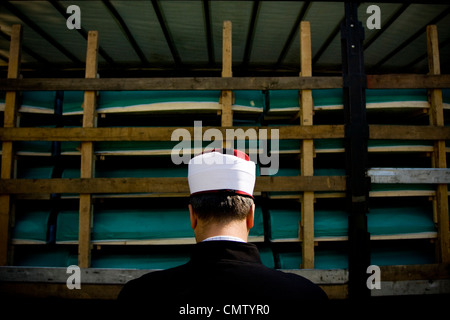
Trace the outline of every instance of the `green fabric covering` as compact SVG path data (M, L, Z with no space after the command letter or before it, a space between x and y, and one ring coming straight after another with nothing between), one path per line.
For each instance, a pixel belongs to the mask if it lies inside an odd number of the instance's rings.
M159 239L193 237L194 235L190 227L189 214L184 210L167 208L163 210L113 210L95 211L94 214L92 240L128 240ZM78 212L74 211L67 211L58 213L56 235L56 241L73 241L78 239Z
M78 237L79 225L78 227L79 219L79 211L62 211L58 213L56 227L56 241L77 241Z
M98 102L98 110L121 107L126 107L144 104L171 102L219 102L220 91L101 91Z
M432 244L428 244L428 246L414 242L408 241L406 246L405 243L390 242L386 243L381 241L371 242L371 264L378 265L403 265L426 264L430 264L435 263L434 248Z
M401 207L371 208L368 215L368 231L373 235L389 235L428 232L436 231L432 218L432 207L410 206L412 207ZM348 224L348 213L343 210L324 210L316 209L314 215L314 234L316 238L324 237L347 236ZM272 240L281 239L289 239L298 238L299 224L301 217L300 210L290 209L273 209L269 210Z
M263 237L264 235L264 228L263 215L261 207L257 206L255 209L254 224L253 228L250 231L249 236L252 237Z
M314 269L344 269L348 268L348 256L345 251L341 250L321 250L315 249L315 258ZM293 252L281 253L279 254L280 268L283 269L299 269L302 262L301 249L300 252Z
M65 91L64 93L63 108L63 114L80 113L84 112L83 111L82 106L84 99L84 91Z
M379 147L397 147L408 146L415 147L426 146L428 147L433 146L433 143L428 141L412 140L369 140L368 142L369 152L370 148ZM314 146L316 150L333 149L343 149L345 146L344 139L315 139L314 142ZM300 151L301 145L301 140L280 140L279 145L279 149L282 151L293 150Z
M314 107L324 106L337 105L343 105L343 90L341 89L322 89L318 90L312 90L312 95L313 99Z
M301 214L300 210L290 209L275 209L269 210L269 220L271 231L270 239L274 240L277 239L285 239L298 238L298 225L301 220Z
M424 102L428 101L427 94L427 90L423 89L366 89L366 103L379 103L386 102L409 101L424 101Z
M299 108L299 94L297 90L273 90L269 92L270 102L269 110L279 110L285 108Z
M187 177L187 167L165 168L161 167L157 168L123 168L114 170L114 169L105 167L101 168L99 164L96 169L95 176L97 178L123 178L127 177L131 178L160 177ZM80 169L74 168L69 168L63 171L62 178L80 178Z
M433 213L431 203L430 205L421 207L417 206L390 208L370 208L369 214L367 215L368 219L368 230L371 234L378 235L401 234L425 232L432 232L436 231L433 221Z
M92 240L138 240L195 237L190 225L189 215L187 208L166 208L164 209L138 210L139 209L117 210L104 210L94 211L93 229ZM78 211L63 211L58 214L56 230L56 241L76 241L78 238ZM261 208L255 209L255 222L253 227L250 232L250 236L264 236L263 218Z
M275 263L273 253L271 249L266 247L259 247L258 250L260 254L261 260L264 265L270 268L275 268Z
M235 98L235 100L234 105L247 106L249 107L262 108L264 107L265 98L264 94L260 91L242 90L236 90L234 91L233 91Z
M56 96L56 91L23 91L22 107L30 107L38 109L50 110L53 114L54 109L54 105Z
M52 142L50 141L18 141L16 144L17 152L21 153L19 152L25 153L23 152L41 154L47 153L45 154L51 154L52 150Z
M81 142L69 141L64 141L62 142L61 143L61 152L62 154L67 153L80 153L81 147ZM94 143L94 147L96 144L97 143Z
M442 95L444 104L445 103L450 103L450 89L442 89Z
M94 255L92 258L91 264L93 268L121 268L128 269L126 268L139 269L166 269L178 266L187 263L190 257L187 253L185 254L150 254L146 255L142 254L126 254Z
M427 91L423 89L368 89L366 92L366 103L380 103L389 102L412 101L418 101L427 102ZM297 90L272 90L270 93L270 110L281 110L284 108L299 108L299 96ZM315 90L312 90L313 102L315 108L327 106L343 106L343 93L342 89L319 89Z
M50 179L52 175L53 167L49 166L33 167L27 167L24 165L19 165L18 168L17 177L20 179Z
M419 246L407 247L403 244L389 242L389 244L381 242L372 242L371 247L371 264L380 265L402 265L425 264L434 263L434 257L433 250ZM335 250L325 249L321 249L319 247L315 249L315 269L348 269L348 255L344 248ZM301 250L298 252L284 252L278 254L281 269L298 269L302 263Z
M44 241L44 243L47 239L47 232L49 217L50 213L49 210L44 211L38 210L33 211L17 212L15 218L15 223L12 235L12 239Z
M25 248L19 248L15 250L14 259L14 265L19 266L46 267L66 267L70 265L78 265L78 259L76 253L71 253L69 249L56 246L58 247L38 246L40 247L35 246L32 250L25 250Z

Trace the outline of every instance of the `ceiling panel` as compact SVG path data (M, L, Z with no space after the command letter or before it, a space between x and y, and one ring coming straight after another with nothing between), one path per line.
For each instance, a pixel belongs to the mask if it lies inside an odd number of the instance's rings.
M178 72L207 71L218 72L222 59L222 21L231 20L233 30L233 68L240 74L271 71L282 73L299 74L299 33L297 24L300 18L311 23L312 41L313 73L335 73L341 71L341 45L340 24L344 16L344 6L343 2L287 1L213 1L190 0L186 1L136 0L129 1L121 0L78 1L2 1L0 5L0 71L5 73L9 52L9 40L12 24L23 24L24 30L22 63L25 69L41 73L48 69L57 70L82 70L85 61L86 35L89 30L97 30L99 34L99 72L106 71L118 76L128 69L141 72L156 70L172 75ZM441 48L441 72L450 72L450 5L432 4L374 3L381 8L381 29L369 30L366 25L367 19L371 14L366 12L367 7L373 3L362 3L358 9L359 19L364 26L365 36L365 62L368 72L427 72L425 26L431 22L437 23ZM65 26L68 14L64 11L71 3L81 8L81 30L70 30Z
M140 48L150 63L165 63L174 62L162 30L150 1L111 1L112 5L116 8L122 18L125 20L128 27Z

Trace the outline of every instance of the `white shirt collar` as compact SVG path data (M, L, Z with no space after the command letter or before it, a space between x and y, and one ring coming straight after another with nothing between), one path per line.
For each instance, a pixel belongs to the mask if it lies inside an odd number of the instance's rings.
M205 239L201 242L214 241L230 241L241 242L245 243L246 241L238 237L223 235L221 236L216 236L210 237L206 239Z

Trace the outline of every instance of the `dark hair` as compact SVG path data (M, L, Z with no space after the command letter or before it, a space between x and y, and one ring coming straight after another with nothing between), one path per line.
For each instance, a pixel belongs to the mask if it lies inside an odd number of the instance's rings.
M228 192L215 192L213 193L203 193L191 195L190 199L190 203L194 211L197 215L199 219L209 222L213 221L217 223L227 223L236 220L241 220L245 219L250 211L253 201L251 197Z

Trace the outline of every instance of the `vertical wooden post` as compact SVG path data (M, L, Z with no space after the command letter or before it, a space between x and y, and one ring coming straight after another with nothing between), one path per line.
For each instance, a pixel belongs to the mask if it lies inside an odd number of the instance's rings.
M223 32L222 65L222 77L232 77L232 25L231 21L223 21ZM232 103L233 105L233 92L230 90L223 90L221 93L221 100L222 108L221 121L221 125L225 127L232 126L233 124Z
M302 268L314 268L314 192L304 192L303 195L301 210L302 246ZM300 60L301 70L300 75L303 77L312 77L311 46L311 40L310 23L302 21L300 25ZM300 125L305 126L313 126L313 109L312 90L300 90ZM313 140L303 140L301 151L301 176L313 176L314 172L313 167L314 147Z
M11 196L3 193L0 197L0 265L8 265L10 258L10 228L12 212ZM20 74L21 49L22 33L22 25L13 25L12 28L8 69L7 77L11 79L15 78L19 78ZM14 164L13 142L9 141L3 141L2 146L1 179L9 179L13 178ZM14 91L10 92L6 92L4 116L4 128L11 128L16 126L18 98L18 93Z
M87 269L90 265L90 258L91 248L90 237L92 226L92 199L91 194L80 194L79 219L79 238L78 259L79 267ZM90 31L88 35L85 78L96 78L97 74L98 56L98 31ZM97 112L96 114L96 91L85 91L84 95L83 112L83 127L88 128L96 127ZM92 178L94 174L94 155L93 142L83 142L81 145L81 178Z
M435 217L437 218L438 230L438 238L436 254L438 262L446 263L450 263L450 255L449 248L450 244L449 237L448 189L447 184L442 184L437 186L434 202ZM437 28L435 24L427 27L427 48L428 54L429 74L434 75L440 74L440 65ZM435 126L444 126L444 120L442 94L442 90L438 89L429 89L430 107L430 125ZM434 151L432 157L432 166L435 168L446 168L446 154L445 141L436 141L434 144Z

